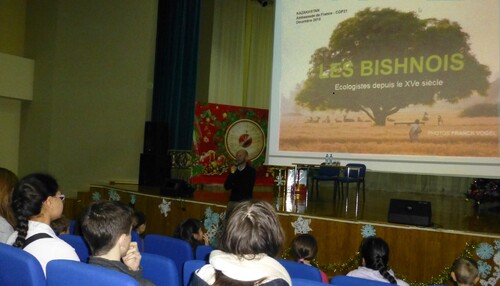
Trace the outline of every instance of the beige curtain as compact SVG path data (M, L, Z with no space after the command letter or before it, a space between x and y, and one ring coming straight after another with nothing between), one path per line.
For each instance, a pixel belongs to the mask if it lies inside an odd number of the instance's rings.
M257 1L251 0L216 0L214 4L214 18L208 101L212 103L216 103L250 107L269 108L271 80L274 19L274 6L261 7Z

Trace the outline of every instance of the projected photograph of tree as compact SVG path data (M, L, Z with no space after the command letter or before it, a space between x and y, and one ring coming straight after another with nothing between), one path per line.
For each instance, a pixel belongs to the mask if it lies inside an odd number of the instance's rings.
M483 157L499 157L498 120L498 74L492 74L490 65L497 67L499 63L481 63L471 45L471 37L460 23L448 18L424 17L413 11L405 11L393 8L368 7L360 10L331 27L329 41L309 55L309 68L303 80L297 83L294 91L288 96L281 95L280 150L293 151L359 153L378 154ZM488 44L498 51L498 42Z

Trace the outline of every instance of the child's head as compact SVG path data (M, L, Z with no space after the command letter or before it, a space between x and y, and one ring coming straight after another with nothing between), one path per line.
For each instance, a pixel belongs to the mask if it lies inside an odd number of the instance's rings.
M11 206L12 196L16 183L17 184L18 180L17 176L11 171L5 168L0 167L0 216L7 220L11 226L15 226L16 222L15 216Z
M35 173L22 178L17 185L12 195L12 209L16 217L17 223L15 229L19 233L13 246L21 248L24 246L28 230L28 220L36 216L45 217L52 221L62 216L64 204L63 203L64 196L60 193L58 184L55 178L47 174Z
M273 257L277 255L283 245L284 237L283 231L275 211L269 203L262 201L251 200L242 202L235 207L227 221L224 231L221 238L219 247L222 251L238 255L248 255L264 253Z
M360 252L362 260L361 265L374 270L378 270L381 275L385 278L392 284L396 284L395 278L389 273L387 268L389 257L389 245L381 238L373 236L364 239L361 246Z
M309 261L315 258L317 254L317 242L313 235L307 234L301 234L296 236L292 242L292 252L296 259L296 260L300 262Z
M52 221L50 225L51 227L57 235L66 234L70 233L69 232L70 222L65 216L61 216L60 218Z
M478 269L477 263L473 259L467 258L460 258L455 260L452 266L451 272L451 276L453 280L459 285L464 285L471 286L477 284L479 280Z
M174 237L184 240L190 243L194 247L203 244L203 239L204 233L201 226L202 226L201 222L197 219L189 218L184 221L178 225L174 234Z
M108 253L115 245L119 244L120 253L123 258L129 248L131 237L131 232L133 211L130 207L118 201L100 201L90 205L84 212L81 219L81 231L91 250L93 256L100 256Z
M133 221L133 230L140 234L144 233L146 228L146 218L144 213L140 211L136 211L134 212Z

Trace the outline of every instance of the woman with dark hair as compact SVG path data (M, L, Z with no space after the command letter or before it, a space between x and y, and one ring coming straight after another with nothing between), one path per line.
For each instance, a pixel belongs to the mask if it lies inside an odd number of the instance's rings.
M316 257L318 249L317 241L313 235L307 234L300 234L296 236L292 242L292 253L295 258L297 262L311 266L312 266L311 261ZM327 275L324 272L320 271L322 279L322 282L328 284L329 282Z
M395 284L402 286L408 286L409 284L401 280L395 278L393 270L388 269L389 251L388 244L381 238L372 236L364 239L360 248L361 260L361 266L346 275L349 276L372 280Z
M12 208L16 218L17 222L14 233L10 236L7 242L15 247L21 248L35 256L40 263L45 273L46 264L51 260L62 259L79 261L79 257L71 246L56 236L50 225L51 221L60 218L62 214L64 195L61 194L57 181L50 175L37 173L29 175L21 179L13 193L12 200Z
M227 221L219 245L219 250L212 251L210 255L209 264L196 271L189 285L233 285L237 286L248 285L286 286L291 285L291 278L283 266L274 258L283 246L284 234L277 216L272 206L268 202L251 200L242 202L235 207Z
M208 236L203 232L201 223L198 219L189 218L178 225L175 232L173 236L176 238L184 240L188 242L192 247L194 252L197 246L202 245L208 245Z
M14 231L13 227L16 225L15 217L11 207L12 194L15 186L18 180L16 175L8 169L2 168L0 166L0 243L5 243L9 237Z

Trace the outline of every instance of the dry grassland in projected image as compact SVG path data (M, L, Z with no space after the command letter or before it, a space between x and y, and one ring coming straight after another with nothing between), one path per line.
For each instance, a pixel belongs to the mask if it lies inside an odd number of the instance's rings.
M419 138L419 142L413 143L409 140L409 123L422 116L420 114L395 114L386 122L386 126L376 126L366 118L344 122L340 116L330 116L333 120L324 120L325 116L314 117L316 122L311 122L310 116L300 115L282 115L280 126L280 133L279 150L286 151L324 152L370 154L419 155L444 156L485 157L499 157L498 136L498 117L459 118L456 113L440 113L443 120L442 124L438 125L437 115L429 116L429 119L421 124L422 133Z

